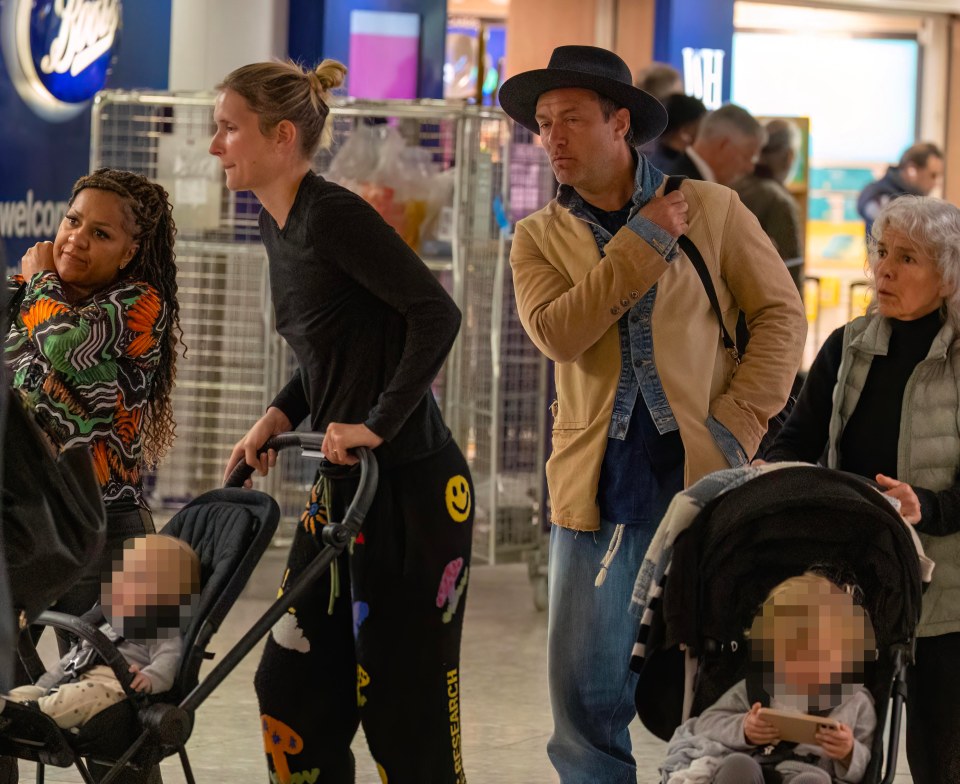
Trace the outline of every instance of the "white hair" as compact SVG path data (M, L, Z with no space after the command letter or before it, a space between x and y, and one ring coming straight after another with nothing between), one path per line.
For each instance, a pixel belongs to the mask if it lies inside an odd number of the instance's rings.
M698 133L698 139L706 140L715 137L730 137L736 135L747 137L753 137L759 140L762 146L766 140L766 132L764 128L751 114L741 107L734 104L726 104L706 115L701 122Z
M951 292L944 298L944 317L948 319L960 337L960 209L946 201L931 197L904 195L885 205L873 224L868 244L868 260L871 273L871 283L875 295L876 277L875 273L878 260L877 245L885 229L889 228L902 233L935 262L942 280ZM869 312L874 312L877 307L877 296L873 297Z

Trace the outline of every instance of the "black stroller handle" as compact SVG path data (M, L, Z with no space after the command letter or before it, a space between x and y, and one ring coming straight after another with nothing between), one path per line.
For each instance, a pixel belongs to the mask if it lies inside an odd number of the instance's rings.
M278 434L267 440L258 450L258 456L262 455L271 450L279 451L285 448L296 446L308 450L320 453L325 433L321 432L288 432ZM235 465L225 483L223 487L242 487L244 483L253 473L255 469L242 460ZM360 449L365 451L366 447L356 447L357 456L360 457Z
M359 482L352 501L345 514L341 529L337 529L338 535L344 537L343 543L359 533L363 521L375 495L378 483L378 465L372 449L365 446L357 446L351 450L359 460ZM278 434L272 437L258 450L258 454L263 454L272 449L277 451L294 446L322 457L321 448L326 433L318 432L290 432ZM250 477L255 469L241 461L233 469L224 487L242 487L244 482Z
M323 529L321 536L325 546L321 551L265 613L194 690L180 704L179 708L192 713L245 656L299 600L309 590L311 585L329 566L359 532L377 491L379 476L377 461L372 449L362 446L353 450L359 461L359 482L341 523L328 523ZM267 441L260 451L298 446L305 450L319 453L324 436L322 432L292 433L278 434ZM242 484L253 469L242 462L232 473L230 479Z

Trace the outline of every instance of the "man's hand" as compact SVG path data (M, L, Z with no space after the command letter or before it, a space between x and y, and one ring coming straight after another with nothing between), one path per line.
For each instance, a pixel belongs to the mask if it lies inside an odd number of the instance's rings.
M684 196L678 189L664 196L654 197L639 210L639 214L666 230L672 237L677 238L686 232L689 227L687 221L688 205Z
M912 487L908 484L882 474L876 474L876 481L884 490L884 494L897 499L900 503L900 514L910 525L917 525L921 520L922 514L919 500Z
M149 677L140 671L140 667L136 664L131 664L128 670L136 675L131 682L131 688L140 693L152 693L152 683Z
M743 726L744 736L749 744L757 746L774 745L779 742L779 729L762 718L759 713L762 706L760 702L756 702L752 706L750 711L744 717Z
M56 271L53 253L53 242L45 241L37 243L27 250L21 261L21 271L25 279L29 281L32 276L42 271Z

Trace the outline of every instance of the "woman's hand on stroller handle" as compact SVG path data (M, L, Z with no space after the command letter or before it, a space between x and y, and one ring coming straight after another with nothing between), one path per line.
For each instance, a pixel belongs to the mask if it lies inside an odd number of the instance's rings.
M262 451L262 448L272 436L287 432L293 429L292 424L286 414L279 409L271 406L263 416L254 424L243 438L235 445L227 462L223 478L225 484L229 484L229 479L242 461L253 470L257 470L261 476L266 476L271 468L276 465L276 450ZM248 488L252 487L252 481L248 476L242 485Z
M330 423L326 430L321 449L325 457L329 462L341 465L354 465L359 462L358 458L349 452L352 448L363 446L373 449L383 444L383 439L363 424Z
M922 514L919 500L911 485L881 474L876 474L876 481L880 486L882 492L886 495L896 499L900 504L899 513L910 525L917 525L921 520Z

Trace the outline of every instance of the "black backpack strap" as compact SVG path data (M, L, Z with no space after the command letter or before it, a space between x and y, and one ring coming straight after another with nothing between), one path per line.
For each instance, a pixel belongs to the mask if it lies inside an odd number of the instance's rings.
M762 677L762 670L759 666L750 665L745 680L748 701L751 706L756 702L760 702L763 707L770 707L771 698L763 686Z
M691 261L700 278L718 322L724 347L739 366L741 359L741 353L724 324L722 314L713 282L705 262L696 245L686 235L682 235L677 239L680 247Z
M664 196L680 188L682 183L687 177L679 175L667 175L665 179L665 186L663 194Z
M692 263L700 278L718 322L724 347L739 366L741 359L741 353L736 343L726 328L723 319L714 284L702 255L696 246L688 236L682 234L678 239L678 244ZM667 195L675 190L679 189L686 176L670 175L666 177L663 195Z

